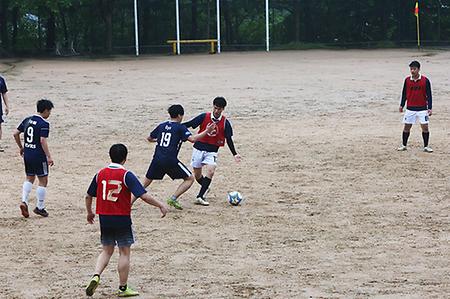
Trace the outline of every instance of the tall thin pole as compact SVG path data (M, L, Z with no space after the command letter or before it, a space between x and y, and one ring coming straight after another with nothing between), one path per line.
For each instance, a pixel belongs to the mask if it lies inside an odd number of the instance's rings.
M179 0L176 0L176 19L177 41L177 55L180 55L180 28L179 11Z
M216 16L217 14L217 53L221 54L221 38L220 31L221 33L220 27L221 29L220 20L220 0L216 0L216 5L217 11Z
M270 49L269 32L269 0L266 0L265 2L266 20L266 50L268 53Z
M420 31L419 14L419 1L417 0L416 3L414 13L416 17L417 25L417 42L418 48L420 51Z
M135 44L136 56L139 56L139 40L138 23L138 7L137 0L134 0L134 7L135 25Z

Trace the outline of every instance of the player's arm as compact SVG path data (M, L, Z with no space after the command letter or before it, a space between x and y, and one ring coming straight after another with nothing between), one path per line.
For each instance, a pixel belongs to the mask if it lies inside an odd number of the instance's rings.
M2 96L5 106L5 114L8 115L9 113L9 101L8 96L6 92L5 92L1 94L3 95Z
M181 124L184 125L188 128L192 128L194 129L198 127L204 121L206 114L207 113L202 113L196 117L184 123Z
M154 143L152 142L157 142L159 131L159 126L157 126L150 134L146 139L148 142Z
M242 157L237 152L235 148L234 143L232 138L233 134L231 123L227 120L226 119L225 128L225 135L227 144L236 162L239 163L242 159Z
M92 180L87 192L85 199L86 210L87 214L87 222L91 224L95 223L94 222L95 215L92 210L92 207L93 197L96 197L97 183L97 174Z
M427 77L426 82L426 93L427 97L428 113L431 117L432 113L432 97L431 84Z
M13 134L15 141L19 148L19 152L21 156L23 156L23 152L24 150L21 142L20 135L22 132L18 129L17 128Z
M128 171L125 176L125 182L127 187L136 198L140 198L149 204L159 208L161 212L162 216L160 217L165 217L168 211L168 208L165 203L162 202L154 198L150 195L149 195L145 189L134 174L132 172Z
M407 98L406 100L407 86L406 88L408 78L406 78L404 82L402 93L401 101L399 109L399 112L403 112L403 109L406 103Z
M205 137L207 134L213 132L216 127L217 126L213 123L209 124L208 123L206 130L198 134L190 135L187 139L187 141L192 142L190 143L194 143L199 139Z
M44 152L47 157L47 161L50 166L53 166L54 164L54 162L50 154L49 148L48 147L47 138L45 137L40 137L40 140L42 148Z

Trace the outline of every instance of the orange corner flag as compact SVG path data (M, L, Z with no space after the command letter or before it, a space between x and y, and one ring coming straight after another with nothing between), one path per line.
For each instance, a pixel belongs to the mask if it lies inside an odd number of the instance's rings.
M418 1L416 1L414 13L414 14L417 18L419 15L419 6Z

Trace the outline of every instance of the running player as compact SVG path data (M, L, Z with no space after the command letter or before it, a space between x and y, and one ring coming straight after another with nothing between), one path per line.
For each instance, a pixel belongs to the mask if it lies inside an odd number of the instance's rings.
M7 92L7 86L5 81L3 77L0 76L0 141L2 137L2 124L4 121L4 115L8 115L9 111L9 104ZM5 105L5 110L3 115L2 104L2 99ZM4 152L3 148L0 143L0 152Z
M100 281L100 276L108 264L117 244L119 251L118 271L119 277L119 289L117 293L119 297L135 296L140 294L127 285L130 263L131 246L134 242L131 217L131 194L160 209L163 218L167 212L167 207L164 203L157 200L148 195L143 187L134 174L123 167L127 157L127 149L125 145L121 144L115 144L110 148L109 153L112 163L107 167L100 170L93 178L86 195L86 200L87 219L88 223L93 224L95 216L92 210L92 205L93 197L96 197L96 212L99 216L101 236L101 241L103 248L101 253L98 257L94 274L89 283L86 289L86 293L89 297L93 295Z
M431 84L428 78L420 74L420 64L418 61L414 61L409 64L411 76L407 77L404 82L402 97L399 109L399 112L402 113L406 102L406 109L403 120L404 126L402 137L403 141L402 145L398 149L399 151L403 151L407 150L407 144L412 125L415 124L418 118L421 125L424 145L423 151L429 153L433 152L432 148L428 146L429 140L429 130L428 126L429 122L429 118L432 114L432 97Z
M36 196L37 200L36 207L33 212L43 217L48 217L48 213L45 209L46 188L48 183L48 166L53 166L54 163L48 147L47 140L49 133L49 124L47 120L54 106L52 102L46 99L42 99L37 102L37 110L38 114L25 118L13 134L20 151L20 154L24 159L26 179L23 185L22 202L20 205L21 213L25 218L29 218L28 204L29 198L35 178L38 177L39 185L36 190ZM24 133L24 145L22 146L20 137L20 133Z
M179 150L183 142L188 141L193 143L200 138L205 137L208 132L212 132L216 128L214 124L207 126L202 134L193 135L185 126L181 124L184 114L184 108L180 105L171 105L168 110L171 119L160 124L152 131L147 139L150 142L156 142L156 146L153 159L148 169L143 185L146 189L154 180L162 180L166 173L172 179L184 179L172 196L166 202L177 209L182 210L182 206L177 199L190 188L194 181L194 177L187 167L183 163L178 160L178 156Z
M227 105L225 98L221 97L216 97L213 101L213 113L203 113L191 120L185 123L186 127L196 128L200 126L199 133L203 132L209 124L215 124L216 128L213 132L209 133L195 142L193 151L191 164L194 170L195 178L201 187L196 199L196 203L207 207L209 203L206 199L206 194L208 190L217 166L218 151L226 142L237 163L241 162L241 156L236 152L232 137L233 133L231 124L222 113ZM202 170L205 167L206 174L203 177Z

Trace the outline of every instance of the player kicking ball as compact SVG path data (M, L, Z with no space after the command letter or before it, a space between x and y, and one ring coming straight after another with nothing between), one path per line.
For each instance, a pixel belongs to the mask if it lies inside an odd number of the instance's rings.
M407 77L404 82L402 97L399 110L401 114L406 103L406 109L403 120L404 126L402 137L403 141L401 146L398 149L398 151L403 151L407 150L407 144L411 129L413 124L415 124L418 118L422 129L422 135L424 144L423 151L429 153L433 152L432 148L428 146L429 140L429 118L432 114L432 97L431 84L428 78L420 74L420 64L418 61L414 61L409 64L411 76Z
M130 265L130 260L131 246L134 242L131 217L131 194L149 204L159 208L163 218L168 211L166 205L150 196L133 173L126 170L123 166L126 161L128 151L125 145L121 144L114 144L109 151L110 158L112 163L107 167L100 170L94 177L90 185L85 199L86 203L87 219L88 223L93 224L95 215L92 210L92 202L94 197L96 197L96 212L99 216L101 236L102 251L97 260L94 274L89 283L86 289L86 295L91 296L93 295L100 281L100 276L108 264L117 244L119 250L118 272L119 274L119 289L117 293L118 297L127 297L140 295L139 293L130 288L127 284Z
M215 125L211 124L200 134L193 135L185 126L181 124L184 114L184 108L180 105L171 105L168 110L171 119L160 124L152 131L147 139L150 142L155 142L156 146L153 158L147 172L143 185L146 189L154 180L162 180L166 173L172 180L183 179L183 181L172 196L167 201L167 203L177 209L182 210L182 206L177 199L190 188L194 181L194 177L187 167L183 163L178 160L178 153L183 142L188 141L193 143L200 138L202 138L215 129Z
M24 159L26 179L23 185L22 202L19 207L24 218L29 218L29 213L28 209L29 197L33 184L37 176L39 184L36 190L36 196L37 200L36 207L32 212L43 217L48 217L48 213L45 208L46 189L48 182L48 166L52 166L54 163L48 147L47 140L49 133L49 124L47 121L54 107L52 102L46 99L42 99L37 102L37 110L38 114L25 118L21 123L13 134L16 142L19 148L20 154ZM20 134L24 132L24 143L22 147Z
M226 117L222 114L227 104L225 98L221 97L216 97L213 101L213 112L203 113L184 124L189 128L190 127L194 129L200 126L199 133L204 132L210 124L216 124L215 130L209 133L195 142L193 151L191 164L194 170L195 178L201 187L196 199L195 203L204 206L208 206L209 202L205 198L217 166L218 151L220 147L224 146L226 142L237 164L241 161L241 156L236 152L232 137L233 133L231 124ZM205 170L206 174L204 177L201 170Z

